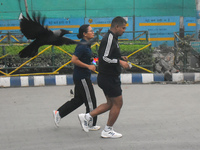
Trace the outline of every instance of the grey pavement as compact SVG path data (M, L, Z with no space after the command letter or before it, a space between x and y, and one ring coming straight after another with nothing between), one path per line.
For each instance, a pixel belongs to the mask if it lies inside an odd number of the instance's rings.
M99 136L102 130L96 131L91 131L87 134L82 130L77 117L79 113L85 112L85 107L84 105L79 108L66 117L61 120L60 127L56 128L53 121L52 110L57 108L71 98L69 90L74 86L52 86L40 87L0 88L0 150L200 150L200 84L132 84L130 85L122 85L124 103L119 117L114 127L115 131L122 133L123 137L119 139L104 139ZM94 86L98 104L105 102L104 95L97 85ZM108 117L108 113L98 116L98 125L104 128Z

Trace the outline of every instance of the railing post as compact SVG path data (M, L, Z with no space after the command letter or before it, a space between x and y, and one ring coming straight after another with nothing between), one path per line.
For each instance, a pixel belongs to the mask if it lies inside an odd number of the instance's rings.
M175 46L174 53L174 64L177 65L177 48L178 50L177 43L177 37L175 35L175 31L174 33L174 48Z
M55 67L54 69L55 63L55 54L54 47L53 45L51 49L52 51L52 55L51 59L52 65L53 66L52 71L55 71Z
M99 42L99 31L95 32L97 33L97 42ZM96 53L98 50L98 45L96 45Z
M146 41L149 42L148 35L148 31L144 31L146 32Z
M186 72L187 70L187 51L185 45L184 47L184 54L183 67L183 72Z
M2 46L3 54L4 56L5 54L5 46Z
M3 55L7 55L6 54L5 46L2 46L3 54ZM7 67L6 58L4 58L4 62L3 60L4 64L5 68L6 68L7 68ZM7 74L8 72L8 70L6 69L7 70L5 70Z
M11 43L11 39L10 32L8 32L7 35L8 35L7 38L7 42L10 43Z

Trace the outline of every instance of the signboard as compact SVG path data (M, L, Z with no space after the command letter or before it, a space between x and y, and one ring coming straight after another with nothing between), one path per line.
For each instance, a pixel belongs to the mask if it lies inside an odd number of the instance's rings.
M174 32L178 32L179 30L179 24L180 17L178 16L163 16L158 17L135 17L135 31L148 31L149 33L149 40L152 44L152 46L158 46L161 44L165 43L169 46L173 46L174 36ZM141 40L145 38L144 36L139 39ZM135 36L137 36L136 34Z
M184 36L196 34L196 18L194 17L184 17L184 28L185 32Z
M194 17L184 17L184 25L185 31L196 31L196 18Z
M200 41L191 41L190 44L194 49L195 50L199 53L200 53Z
M64 29L68 30L73 31L74 34L70 34L64 35L67 37L76 40L78 39L76 35L78 32L78 28L79 30L80 25L84 24L84 18L66 18L60 19L54 18L56 19L46 19L44 24L50 28L52 30ZM0 40L3 39L1 42L1 43L9 41L8 40L7 38L3 38L7 35L8 32L18 40L20 41L18 42L26 42L28 41L21 32L20 29L20 20L8 20L4 21L0 21ZM15 39L11 37L11 42L16 42L16 40Z
M113 19L114 18L85 18L85 24L90 24L93 29L95 32L99 30L99 29L103 29L100 31L103 33L105 33L109 30L111 23ZM131 31L133 31L133 18L131 17L124 17L127 22L126 32L129 31L133 32ZM133 33L125 33L123 35L119 37L119 39L124 40L132 40L133 38ZM103 34L100 37L101 40L103 35Z
M74 40L79 40L77 37L78 30L81 25L86 24L90 24L95 32L99 30L100 29L102 29L101 33L105 33L109 30L111 23L111 22L113 18L50 18L48 19L47 17L44 24L48 26L51 30L65 29L68 30L73 31L73 34L69 34L65 35L67 37ZM6 21L0 21L0 40L5 37L7 33L10 32L12 36L14 36L21 42L26 42L28 41L21 32L20 29L19 24L20 26L20 20L10 20ZM127 23L127 27L126 31L132 32L133 30L133 18L131 17L123 17L126 19ZM118 39L125 40L132 40L133 38L133 33L125 33ZM2 42L7 42L8 39L6 38L0 42L4 43ZM11 38L12 43L17 41L13 38ZM104 34L103 34L100 37L101 40Z

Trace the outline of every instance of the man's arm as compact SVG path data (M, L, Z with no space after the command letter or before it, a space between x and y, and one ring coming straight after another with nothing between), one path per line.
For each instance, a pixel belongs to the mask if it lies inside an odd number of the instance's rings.
M111 64L115 64L119 63L119 60L114 58L112 59L111 60L110 55L113 50L112 51L113 47L112 45L113 41L113 35L111 34L109 34L108 39L107 41L102 41L103 46L103 50L104 48L105 50L103 54L103 60L107 63Z

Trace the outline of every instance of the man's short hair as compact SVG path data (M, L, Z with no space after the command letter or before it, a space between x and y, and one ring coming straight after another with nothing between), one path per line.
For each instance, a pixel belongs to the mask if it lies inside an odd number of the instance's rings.
M119 16L118 16L114 18L111 23L111 28L115 27L116 25L121 26L124 24L127 24L127 22L123 17Z

